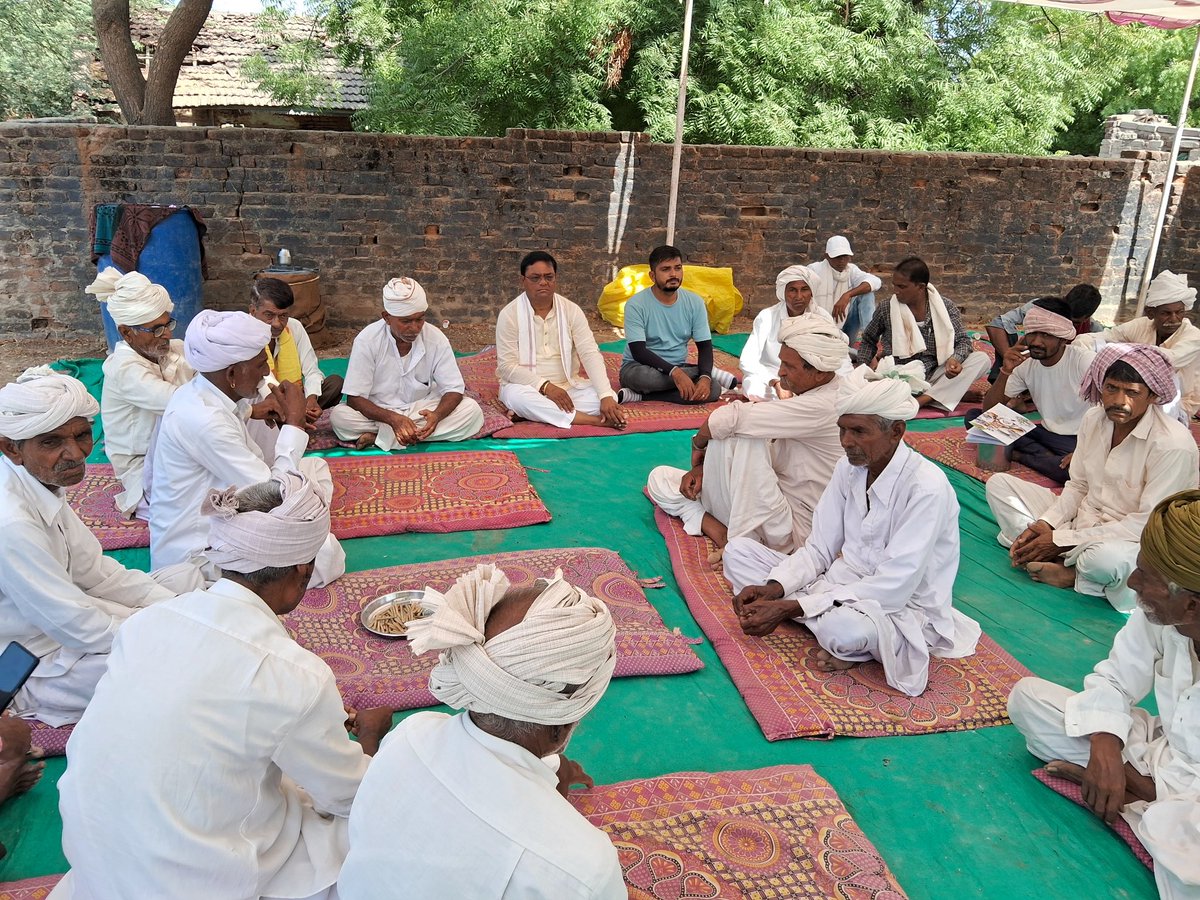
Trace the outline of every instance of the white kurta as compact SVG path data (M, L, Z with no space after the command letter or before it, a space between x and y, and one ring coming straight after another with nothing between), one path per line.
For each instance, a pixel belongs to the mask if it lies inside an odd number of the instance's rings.
M102 366L104 377L100 403L105 442L105 451L125 489L116 499L118 510L129 516L136 510L144 495L143 468L153 432L174 391L192 378L194 371L184 358L182 341L171 340L168 354L160 364L140 356L127 342L119 341Z
M882 282L878 277L863 270L854 263L849 263L843 273L837 273L825 258L812 263L807 266L817 274L818 285L810 285L814 294L814 301L823 309L831 313L842 294L859 286L865 282L869 284L871 292L878 292L882 287Z
M557 776L549 761L539 759L515 744L493 737L476 727L465 712L455 716L422 711L404 720L384 741L364 779L350 816L350 850L337 885L341 900L411 900L531 898L562 900L624 900L628 895L614 846L606 835L586 821L556 790Z
M1039 360L1027 359L1014 369L1005 386L1005 394L1011 399L1028 390L1042 418L1042 424L1047 430L1060 435L1077 435L1083 416L1092 406L1079 395L1083 379L1096 354L1094 350L1071 343L1066 347L1063 357L1054 366L1045 366Z
M114 644L107 673L67 746L68 768L59 783L64 851L72 870L57 897L104 900L164 897L246 900L307 897L334 883L346 851L347 815L369 760L345 734L343 705L327 663L298 645L258 595L223 579L210 588L162 603L128 623Z
M1186 317L1180 328L1159 346L1171 362L1182 385L1181 407L1188 420L1200 410L1200 330ZM1147 316L1140 316L1105 331L1087 336L1087 340L1094 345L1106 342L1118 342L1133 343L1155 346L1157 338L1153 321Z
M786 304L782 301L757 313L750 333L739 359L739 365L743 374L743 389L748 397L769 399L776 396L768 383L778 377L781 343L778 337L780 323L787 317ZM811 302L807 314L833 323L832 315L828 311ZM851 367L848 359L846 371Z
M1136 801L1125 806L1122 813L1154 858L1156 878L1162 898L1200 897L1200 771L1200 667L1192 641L1171 627L1152 624L1139 608L1117 634L1110 654L1086 678L1080 694L1035 677L1020 680L1009 699L1010 716L1027 741L1030 752L1044 761L1063 759L1085 767L1090 757L1090 735L1101 732L1115 735L1124 742L1122 757L1141 773L1154 779L1157 799L1151 803ZM1159 714L1155 717L1137 704L1153 691Z
M930 654L951 659L973 654L980 632L979 625L952 607L952 593L959 562L958 501L945 475L933 464L901 443L886 468L867 490L867 470L842 458L817 506L812 531L804 546L787 557L748 540L731 541L724 554L725 572L735 591L772 580L783 586L784 597L798 599L804 614L795 620L808 626L829 651L842 657L838 647L826 644L822 617L845 619L847 609L865 616L878 636L869 656L881 660L889 685L912 696L926 689ZM853 627L857 634L865 627L861 621Z

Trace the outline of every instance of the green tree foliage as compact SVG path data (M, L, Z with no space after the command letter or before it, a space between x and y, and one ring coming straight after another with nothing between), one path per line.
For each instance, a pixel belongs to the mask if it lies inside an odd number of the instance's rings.
M87 67L92 51L90 4L84 0L0 0L0 31L4 36L0 43L0 119L66 115L86 106L82 94L90 83Z

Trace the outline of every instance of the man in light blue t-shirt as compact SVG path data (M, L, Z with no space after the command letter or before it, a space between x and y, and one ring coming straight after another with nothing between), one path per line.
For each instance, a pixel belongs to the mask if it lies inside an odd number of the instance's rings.
M732 374L713 367L713 351L705 304L699 295L681 288L683 273L682 253L674 246L659 246L650 253L649 262L652 286L637 293L627 301L624 314L627 345L620 372L619 404L653 399L685 404L710 402L717 399L724 388L736 387L738 381ZM698 365L687 364L688 343L695 340Z

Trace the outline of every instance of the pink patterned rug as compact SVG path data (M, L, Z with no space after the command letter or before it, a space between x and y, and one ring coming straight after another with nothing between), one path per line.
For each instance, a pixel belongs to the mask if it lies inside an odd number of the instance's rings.
M931 659L928 688L920 697L908 697L887 685L881 664L871 662L838 672L823 672L808 664L820 648L808 629L788 621L766 638L744 636L735 617L729 583L706 562L712 547L706 539L686 535L679 520L655 509L655 521L668 546L676 578L692 614L713 645L768 741L797 737L830 738L836 735L866 737L955 731L1007 724L1007 698L1015 682L1030 673L985 635L980 639L975 656L962 659Z
M56 728L34 719L27 720L31 730L31 742L33 746L41 749L46 757L60 756L65 755L65 748L68 740L73 730L74 724L67 725Z
M930 459L961 472L984 483L995 473L981 468L976 463L976 446L965 442L966 429L962 427L948 427L935 432L906 431L904 439L911 447ZM1022 480L1046 487L1057 493L1061 492L1062 486L1021 463L1013 462L1008 473Z
M351 706L366 708L389 705L401 710L437 704L428 687L428 673L436 663L436 654L414 657L406 640L382 638L371 634L359 625L359 613L367 601L390 591L431 586L444 591L463 573L482 563L493 563L501 567L515 587L527 585L561 568L566 579L607 603L616 623L617 676L682 674L704 667L689 645L700 642L669 631L618 554L600 547L522 551L364 571L345 575L329 587L309 591L298 609L284 620L297 642L323 658L335 673L342 695Z
M53 889L62 878L62 873L17 881L0 883L0 900L45 900Z
M1080 786L1066 779L1051 774L1044 768L1038 768L1031 773L1036 779L1057 793L1087 810L1087 806L1083 800ZM1131 850L1137 859L1150 869L1154 868L1153 859L1125 820L1118 817L1116 822L1109 826Z
M834 898L841 900L897 900L906 896L883 859L849 814L832 787L807 764L720 773L686 772L572 792L571 802L593 824L606 832L615 846L631 898L639 900L678 900L690 898Z

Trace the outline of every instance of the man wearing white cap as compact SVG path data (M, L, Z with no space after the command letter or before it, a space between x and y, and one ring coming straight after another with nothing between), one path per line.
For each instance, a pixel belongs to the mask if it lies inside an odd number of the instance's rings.
M755 318L751 333L738 360L743 374L743 391L750 399L773 399L776 395L772 382L778 378L780 365L780 347L779 330L781 322L788 318L810 315L832 322L833 318L826 310L814 303L812 286L817 283L817 276L808 266L792 265L780 272L776 279L776 304L759 312Z
M63 489L78 484L85 476L85 461L93 446L91 419L100 409L79 380L36 368L0 389L0 554L0 648L16 640L40 658L37 670L13 700L12 709L17 716L37 718L55 727L78 721L102 674L114 636L134 611L198 586L199 580L193 567L175 568L152 575L125 568L103 553L98 541L68 505Z
M843 453L838 439L836 402L844 381L838 373L850 357L846 337L831 320L814 315L784 319L778 333L782 342L778 383L787 397L770 403L732 403L714 410L692 440L692 470L660 466L651 471L646 489L653 502L669 514L681 518L687 534L708 536L721 549L733 537L749 537L774 550L789 552L803 545L811 530L813 511Z
M360 449L374 445L385 451L426 441L458 441L470 438L483 426L484 415L476 400L464 397L465 385L448 339L439 329L425 322L428 303L424 289L413 278L393 278L383 289L383 310L380 320L369 325L357 335L352 345L344 386L345 402L333 408L330 421L339 439L357 442Z
M572 783L593 784L580 767L562 754L576 725L602 698L615 668L614 625L606 605L562 580L561 572L526 589L512 590L504 573L490 564L463 575L445 595L426 590L434 613L409 625L409 640L416 655L439 650L439 663L429 677L432 694L461 713L420 712L404 720L383 742L358 792L350 817L350 850L337 885L341 900L388 900L392 898L589 898L617 900L628 896L617 855L608 837L585 820L563 796Z
M253 399L259 397L259 386L268 373L266 350L271 327L246 313L204 310L191 321L185 339L185 358L199 374L175 392L162 418L153 442L150 493L151 560L155 567L190 561L204 568L210 582L216 575L205 555L209 528L199 509L208 491L219 487L252 485L285 471L299 471L329 498L334 490L326 461L302 457L307 447L305 396L301 386L290 381L271 386L266 397L255 405L255 415L265 416L279 428L269 457L246 429ZM331 534L317 560L313 586L325 585L345 572L345 553Z
M767 635L788 618L807 626L821 646L817 666L830 672L873 659L882 662L887 684L913 697L922 693L927 685L930 655L954 659L973 654L980 634L979 625L952 607L952 592L959 561L958 501L942 470L903 444L905 422L916 415L918 406L904 381L888 378L843 391L837 406L841 445L846 453L817 505L808 542L789 556L742 537L731 541L725 551L725 573L736 593L734 605L746 635Z
M69 740L67 769L59 783L64 852L72 868L51 896L58 898L330 898L346 849L347 815L372 752L391 721L390 711L365 711L352 716L363 744L353 743L346 734L346 712L328 664L292 640L280 619L299 605L329 531L329 507L321 492L292 471L267 483L208 493L202 512L210 517L210 557L221 569L221 579L206 590L189 592L140 614L121 631L94 700Z
M882 288L882 281L876 276L863 270L853 263L853 252L847 238L839 234L828 239L823 258L809 266L818 281L813 287L815 300L818 306L831 313L835 321L840 322L852 346L862 330L873 316L875 308L875 292Z
M104 429L105 451L124 489L116 498L117 507L124 515L147 519L149 511L144 489L144 465L153 431L173 392L195 374L184 358L182 341L171 339L175 321L171 316L173 304L166 289L137 272L123 274L109 266L85 290L105 304L121 338L103 364L103 384L100 407Z

